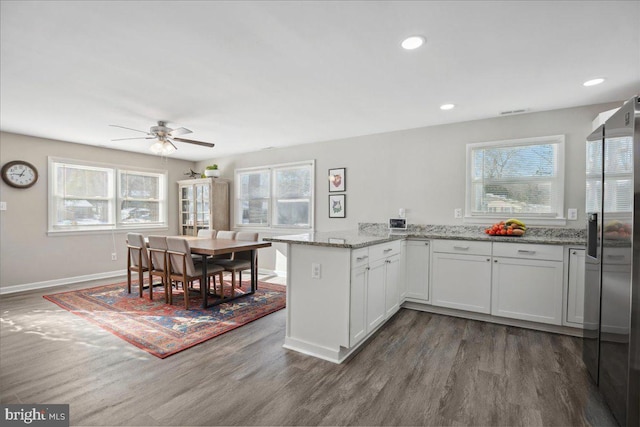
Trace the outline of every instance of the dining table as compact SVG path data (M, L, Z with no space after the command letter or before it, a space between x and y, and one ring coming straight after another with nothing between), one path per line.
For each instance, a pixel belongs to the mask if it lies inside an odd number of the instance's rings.
M207 281L207 257L238 252L251 251L251 257L250 255L251 284L250 291L226 298L220 298L214 301L211 305L216 305L254 294L257 289L258 283L257 276L257 256L256 251L261 248L271 247L271 243L263 241L244 241L238 240L196 237L197 236L180 236L189 241L190 250L192 254L196 254L202 256L202 275L200 289L202 300L202 307L205 308L209 307L207 286L202 285Z

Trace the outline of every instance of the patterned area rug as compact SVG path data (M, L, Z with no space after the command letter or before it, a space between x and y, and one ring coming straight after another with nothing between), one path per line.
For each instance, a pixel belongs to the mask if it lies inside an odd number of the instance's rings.
M260 282L255 294L203 310L201 306L202 300L197 290L190 292L189 310L184 309L184 294L182 289L173 291L173 305L165 304L162 286L154 286L153 300L149 299L148 289L145 289L143 299L138 296L137 281L132 285L132 293L128 295L126 282L43 296L44 298L75 314L95 323L104 329L159 358L164 358L230 331L285 307L286 293L284 286ZM250 289L250 284L243 281L243 290Z

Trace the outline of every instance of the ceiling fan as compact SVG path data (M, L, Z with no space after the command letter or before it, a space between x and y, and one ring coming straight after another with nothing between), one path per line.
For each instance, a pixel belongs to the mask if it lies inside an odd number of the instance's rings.
M215 144L211 143L187 139L176 137L182 135L192 133L192 131L183 127L173 129L166 126L166 121L158 121L157 126L152 126L148 132L117 125L108 125L111 126L130 130L146 134L146 136L125 138L112 139L111 141L117 141L141 139L156 140L150 147L151 151L156 154L168 155L177 150L177 148L174 143L176 141L188 143L213 148Z

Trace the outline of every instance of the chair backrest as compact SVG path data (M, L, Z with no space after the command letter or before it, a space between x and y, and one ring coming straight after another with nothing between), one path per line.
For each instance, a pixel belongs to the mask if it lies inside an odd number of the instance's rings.
M242 241L258 241L258 233L254 232L237 232L236 237L235 235L235 240Z
M130 252L131 256L132 265L138 267L142 266L143 267L148 268L149 264L148 255L146 244L144 240L144 236L139 233L128 233L127 238L128 246L133 247ZM140 254L142 254L142 261L140 258ZM139 250L140 247L143 250Z
M168 250L174 252L186 255L184 257L180 255L170 254L169 255L171 269L171 273L180 274L184 274L183 263L186 263L186 274L189 276L196 276L197 274L190 252L190 246L187 240L183 238L170 236L166 238Z
M202 230L198 230L198 237L203 237L212 239L216 238L217 231L216 230L208 229L200 229Z
M234 231L218 231L216 237L218 239L227 239L232 240L235 238L236 234L236 232Z
M168 248L167 243L166 236L157 236L149 235L148 237L151 261L155 270L166 271L165 261L165 257L163 252L159 252L155 250L166 251Z
M240 241L258 241L258 233L254 232L238 232L235 237L235 240ZM251 260L250 251L242 251L234 253L234 259L239 260Z

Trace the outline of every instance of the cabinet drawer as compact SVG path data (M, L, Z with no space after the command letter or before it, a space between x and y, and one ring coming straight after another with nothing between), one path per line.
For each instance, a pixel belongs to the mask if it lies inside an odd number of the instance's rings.
M369 255L370 261L373 261L391 256L400 253L401 249L401 241L393 241L387 243L375 245L369 247Z
M462 240L433 240L432 247L434 252L454 253L476 255L491 255L491 242L468 241Z
M360 266L365 265L369 262L369 248L361 248L359 249L352 250L351 255L351 267L356 268Z
M558 261L563 261L563 247L559 245L545 245L518 243L504 243L496 242L493 246L493 257L505 257L527 259L534 259Z

